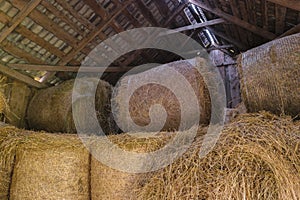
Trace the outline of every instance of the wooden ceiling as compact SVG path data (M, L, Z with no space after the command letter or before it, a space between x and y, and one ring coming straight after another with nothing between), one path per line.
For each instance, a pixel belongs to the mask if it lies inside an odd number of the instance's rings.
M81 63L91 50L107 38L124 31L139 27L166 27L187 34L206 47L208 51L212 49L220 49L229 54L234 55L274 39L300 31L300 0L170 0L4 0L0 1L0 72L24 82L34 87L41 88L58 83L65 79L71 78L78 69ZM134 66L150 62L165 63L179 59L179 57L168 52L150 49L145 49L132 52L122 56L109 67L103 78L113 83L122 74ZM100 68L86 68L90 72L104 70ZM126 39L116 45L125 45ZM197 52L191 52L191 56L195 56ZM205 39L210 38L207 45ZM214 42L212 46L211 37Z

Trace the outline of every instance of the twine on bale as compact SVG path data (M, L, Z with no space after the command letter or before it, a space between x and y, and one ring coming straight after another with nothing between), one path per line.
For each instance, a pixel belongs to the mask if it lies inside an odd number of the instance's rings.
M227 126L222 133L220 139L212 152L202 159L199 158L199 150L202 140L199 136L197 140L186 154L180 159L164 169L149 180L144 187L137 191L139 199L202 199L212 200L245 199L253 200L260 199L268 200L279 199L287 199L296 200L300 198L300 124L292 122L291 118L280 118L268 113L261 113L257 114L246 114L237 118L234 122Z
M241 80L241 88L242 98L247 108L251 112L257 112L263 110L269 111L275 114L283 114L290 115L294 117L300 114L300 33L286 37L268 43L248 51L240 55L238 60L239 72Z
M78 138L72 135L60 135L40 133L33 133L22 141L22 144L17 148L15 168L14 168L10 193L10 199L15 200L33 199L40 200L48 199L49 200L66 199L73 200L86 200L90 199L89 194L89 154Z
M27 115L29 127L36 130L45 130L49 132L77 133L73 119L72 108L72 95L74 83L75 80L68 80L57 86L38 91L36 95L33 98L28 108ZM73 102L75 109L79 109L83 113L88 113L96 110L97 116L97 120L90 120L85 117L89 114L84 114L81 116L77 116L76 121L83 129L87 129L98 126L98 124L92 124L91 121L95 121L99 122L103 131L108 134L114 133L117 129L110 115L110 109L111 87L107 82L92 78L82 78L81 81L86 83L85 85L97 86L97 91L95 95L95 109L92 105L87 104L85 98L92 98L83 96L75 102ZM84 92L84 88L82 88L82 92Z
M165 64L138 74L126 76L120 81L114 91L114 95L112 101L115 106L113 111L118 125L121 125L125 132L132 131L137 131L128 118L130 117L135 125L140 127L144 127L150 124L153 125L146 131L171 131L178 130L181 123L185 125L180 129L188 129L195 125L194 121L200 117L200 124L208 124L210 119L211 103L208 90L203 78L197 68L188 61L176 61L176 62ZM195 105L189 105L189 101L191 97L184 95L187 89L183 85L178 78L183 76L184 78L192 89L198 101L199 108L192 107ZM155 113L155 117L151 120L150 115L151 108L155 105L160 105L161 107L159 111ZM183 111L181 109L182 104L186 104L187 108L186 112L190 114L182 118ZM161 108L165 110L167 115L165 124L161 125L163 116ZM174 94L171 88L167 88L163 83L166 83L173 86L178 95ZM176 77L169 75L170 70L176 71L179 75ZM200 110L200 116L195 116L196 110ZM146 83L139 87L135 91L131 91L142 83ZM184 103L179 101L179 97L184 99ZM158 80L159 83L154 83L150 80ZM199 64L206 65L205 61Z

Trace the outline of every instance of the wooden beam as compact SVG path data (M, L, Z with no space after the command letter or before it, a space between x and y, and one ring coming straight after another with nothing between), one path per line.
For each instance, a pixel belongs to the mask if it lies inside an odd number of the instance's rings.
M215 19L213 20L208 21L201 23L199 23L195 24L182 27L170 30L171 31L167 31L167 32L162 34L162 35L166 35L175 33L184 31L196 29L201 28L208 26L214 25L226 22L224 19Z
M268 4L267 0L261 0L261 10L262 16L261 14L262 20L262 24L264 29L267 30L268 30Z
M84 3L88 5L97 15L101 17L102 20L107 20L108 16L108 13L107 12L102 6L98 4L96 0L84 0Z
M52 33L58 38L66 42L71 46L76 46L78 39L74 37L65 31L63 28L56 24L45 15L40 12L37 10L33 10L29 15L32 20L47 30ZM24 0L11 0L14 6L19 9L21 10L23 7L27 5L26 1Z
M88 66L81 66L83 67L77 66L66 66L62 65L58 66L48 65L41 65L23 64L9 64L8 66L12 68L24 70L35 71L62 72L78 72L79 68L81 72L95 73L104 72L125 72L133 68L134 67L110 67L106 68L106 69L102 67Z
M248 30L258 35L268 39L271 40L275 39L277 36L274 34L266 30L249 23L245 21L240 19L241 18L236 17L224 12L217 8L212 8L202 3L198 0L190 0L190 2L200 7L205 10L214 14L230 22Z
M300 33L300 22L299 24L292 28L287 31L278 37L279 38L285 37L293 34Z
M283 7L279 5L275 5L275 16L276 20L275 25L275 33L278 35L282 34L284 32L285 24L285 20L287 9L286 7Z
M13 43L6 40L2 42L1 47L3 50L20 59L22 59L30 63L39 64L43 64L45 63L41 60L35 57L29 53L24 50L23 50L19 48Z
M300 1L298 0L266 0L268 1L282 6L285 7L298 11L300 11Z
M220 32L212 28L208 27L207 29L216 35L222 38L232 44L239 48L241 50L246 50L249 48L246 45L241 42L239 42L228 36L223 33Z
M124 6L121 8L108 19L110 20L108 20L98 28L89 34L87 38L82 39L80 43L65 57L60 61L59 65L65 65L71 60L72 60L75 55L76 55L90 42L103 31L106 26L110 24L114 19L116 17L132 2L130 1L128 2L126 2Z
M37 88L44 88L48 87L48 86L37 81L36 81L30 77L29 77L14 70L0 63L0 72L12 78L20 81L29 85L30 86Z
M176 16L184 10L185 7L186 9L187 1L184 1L176 10L172 12L172 16L171 14L170 17L165 21L167 22L165 22L163 27L168 27L168 26Z
M4 24L8 24L11 20L11 18L1 11L0 12L0 22Z
M65 54L65 53L61 51L56 47L52 45L48 42L42 38L38 36L34 33L23 26L20 26L16 28L15 31L19 33L25 37L29 39L37 44L48 51L54 55L59 56L57 57L62 58Z
M134 2L140 10L142 14L145 18L148 21L154 26L159 27L160 25L156 20L152 13L141 0L135 0Z
M8 35L25 19L36 7L41 1L42 0L31 0L28 4L24 5L24 6L18 14L13 19L10 23L11 24L13 24L10 27L0 34L0 43L4 40L5 40Z

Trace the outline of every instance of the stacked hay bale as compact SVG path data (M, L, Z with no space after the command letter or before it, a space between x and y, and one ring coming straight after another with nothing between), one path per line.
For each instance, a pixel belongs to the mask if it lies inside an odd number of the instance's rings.
M216 200L239 199L247 199L251 200L260 199L289 199L293 200L300 199L300 123L296 124L292 122L291 118L279 118L273 115L266 113L248 114L239 117L222 132L221 137L214 149L204 158L199 158L199 151L202 140L200 136L197 140L185 155L150 179L143 188L138 191L138 195L139 199L201 199Z
M23 139L22 144L17 148L16 157L16 163L15 163L10 191L10 199L14 200L35 199L39 200L50 199L86 200L90 199L89 192L89 154L88 152L77 137L70 135L61 135L38 133L33 133Z
M153 176L154 173L129 173L118 170L104 164L99 161L94 157L92 157L91 164L91 189L92 199L135 199L137 198L136 193L137 190L142 187L146 180ZM124 134L113 136L109 136L109 140L115 144L120 148L126 151L141 153L151 152L159 149L163 146L172 138L173 134L169 133L162 133L155 137L149 139L143 138L137 138ZM91 145L91 149L94 155L98 152L103 152L103 146L98 143L95 139ZM123 160L118 160L119 164L122 165Z
M28 124L30 128L38 130L45 130L49 132L53 132L76 133L76 129L73 118L72 109L72 93L75 80L69 80L59 85L38 91L30 103L27 113ZM83 113L82 116L77 116L77 121L83 129L93 129L90 127L97 127L99 121L101 127L105 133L111 133L116 131L116 128L110 116L110 109L111 87L107 82L92 78L84 78L79 80L86 83L86 87L97 87L97 92L94 94L95 98L95 108L87 104L85 100L92 97L86 97L84 96L73 103L75 108L80 110ZM86 113L92 112L96 110L98 120L91 120L88 118ZM97 124L94 124L90 121L97 121ZM85 93L85 88L82 88L82 92Z
M9 199L9 191L11 182L11 178L15 161L16 150L21 141L23 135L19 134L19 130L14 127L8 126L2 126L1 124L0 131L0 199L7 200Z
M158 131L163 130L167 131L174 130L178 130L180 123L185 124L186 127L182 127L187 129L194 125L196 119L200 119L200 124L208 124L210 119L211 103L208 90L203 78L197 68L199 66L193 66L190 62L185 60L186 61L178 61L171 63L165 64L138 74L126 76L121 80L115 89L112 101L114 105L114 112L117 123L123 130L125 132L132 131L136 131L135 125L131 124L128 118L130 117L137 126L143 127L150 124L153 125L146 131ZM192 97L185 95L187 87L191 87L194 93L188 95L195 95L198 101L199 108L195 108L193 104L186 110L189 114L185 117L181 118L183 114L181 102L180 103L179 98L184 99L182 104L189 104ZM155 105L161 105L165 110L167 115L165 124L162 127L160 124L163 119L159 115L163 112L159 111L152 120L150 117L150 108ZM179 75L173 76L170 75L170 70L176 71ZM202 67L205 68L206 64L205 60L199 58L201 61ZM188 85L179 79L180 75L183 76ZM169 88L163 84L167 83L174 88ZM200 116L194 116L198 115L197 110L199 110ZM177 92L177 97L174 92Z
M286 37L268 43L243 53L239 58L239 72L241 80L241 88L242 98L249 112L257 112L262 110L266 110L276 114L285 114L293 116L297 116L300 112L300 33Z

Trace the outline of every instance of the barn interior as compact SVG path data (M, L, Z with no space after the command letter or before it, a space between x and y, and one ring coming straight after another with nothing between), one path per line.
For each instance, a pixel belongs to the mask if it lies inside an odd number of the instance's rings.
M0 199L182 199L300 199L300 77L300 0L0 0L0 175ZM103 144L102 137L127 152L142 153L141 157L124 154ZM157 104L165 108L163 112L150 107ZM157 83L163 80L178 91ZM150 63L154 64L142 70L137 68ZM161 154L164 145L171 148ZM98 134L99 124L104 135ZM177 77L172 70L182 75ZM187 82L181 82L182 76ZM213 136L213 142L207 141Z

